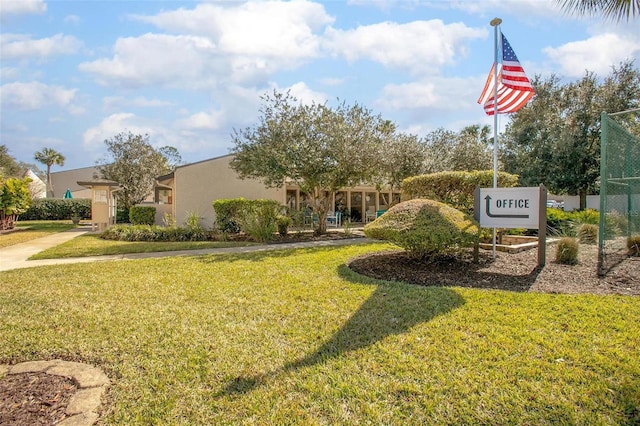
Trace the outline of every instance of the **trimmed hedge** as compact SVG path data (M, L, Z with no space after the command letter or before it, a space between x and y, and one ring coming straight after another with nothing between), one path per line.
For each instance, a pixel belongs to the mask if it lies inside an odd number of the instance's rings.
M462 212L446 204L428 199L414 199L397 204L373 222L365 225L364 232L367 237L377 239L389 241L401 247L414 256L425 258L458 251L461 247L470 247L478 240L478 224Z
M136 225L154 225L155 221L156 208L148 206L132 206L129 211L129 217L131 224Z
M213 202L213 207L216 213L216 227L220 232L235 234L243 232L250 236L254 240L260 242L270 241L278 228L277 218L285 207L281 206L280 203L274 200L263 199L255 200L247 200L243 198L237 198L235 199L218 199Z
M20 220L68 220L72 217L79 217L82 219L91 219L91 199L50 199L44 198L42 199L35 199L28 210L24 213L20 215Z
M191 241L206 241L212 239L212 234L201 230L193 230L188 228L176 227L166 227L154 225L115 225L108 228L101 234L101 238L108 240L127 241L164 242Z
M493 170L486 171L448 171L410 177L403 180L401 188L403 201L420 198L429 198L447 204L467 214L472 214L474 205L474 192L477 187L493 187ZM518 185L518 176L503 172L498 172L498 187L514 187Z
M216 225L219 230L224 233L230 233L232 234L239 233L241 229L240 222L240 212L246 204L247 200L241 197L242 198L230 199L220 199L213 201L213 207L216 214Z

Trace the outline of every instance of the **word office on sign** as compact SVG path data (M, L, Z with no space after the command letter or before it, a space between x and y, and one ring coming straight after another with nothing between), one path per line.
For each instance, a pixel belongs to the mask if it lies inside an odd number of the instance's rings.
M475 214L476 218L482 227L493 228L514 228L539 229L539 215L541 199L541 187L521 187L519 188L479 188L479 194L476 199L476 209Z

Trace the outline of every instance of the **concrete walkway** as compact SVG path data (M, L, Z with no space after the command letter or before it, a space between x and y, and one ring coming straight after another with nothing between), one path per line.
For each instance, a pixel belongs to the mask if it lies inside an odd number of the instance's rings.
M365 238L357 237L345 239L260 245L245 247L236 247L173 251L97 256L58 259L26 260L30 257L41 251L61 244L90 231L80 228L76 228L71 230L62 232L0 249L0 271L40 266L95 262L100 261L132 260L150 258L155 258L179 256L192 256L222 253L246 253L250 252L330 246L338 246L371 242L372 240Z

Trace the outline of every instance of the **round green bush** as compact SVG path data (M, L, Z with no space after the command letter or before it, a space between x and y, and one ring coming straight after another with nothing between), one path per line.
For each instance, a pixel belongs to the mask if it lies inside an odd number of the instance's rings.
M391 242L403 248L412 255L419 257L433 257L439 254L457 252L460 248L472 246L478 239L478 224L460 211L443 203L428 199L414 199L397 204L390 209L386 213L364 227L364 232L367 237Z

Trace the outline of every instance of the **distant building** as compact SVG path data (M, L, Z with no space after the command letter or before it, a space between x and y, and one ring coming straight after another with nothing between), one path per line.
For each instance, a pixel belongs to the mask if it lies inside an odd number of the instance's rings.
M29 188L32 198L33 199L42 198L46 198L47 189L45 184L30 168L25 172L24 176L29 178L33 181L29 183Z
M51 176L52 184L57 198L63 198L67 188L71 191L73 198L91 198L91 190L85 187L78 185L77 181L90 181L99 176L99 172L97 167L85 167L83 168L53 172L52 171Z

